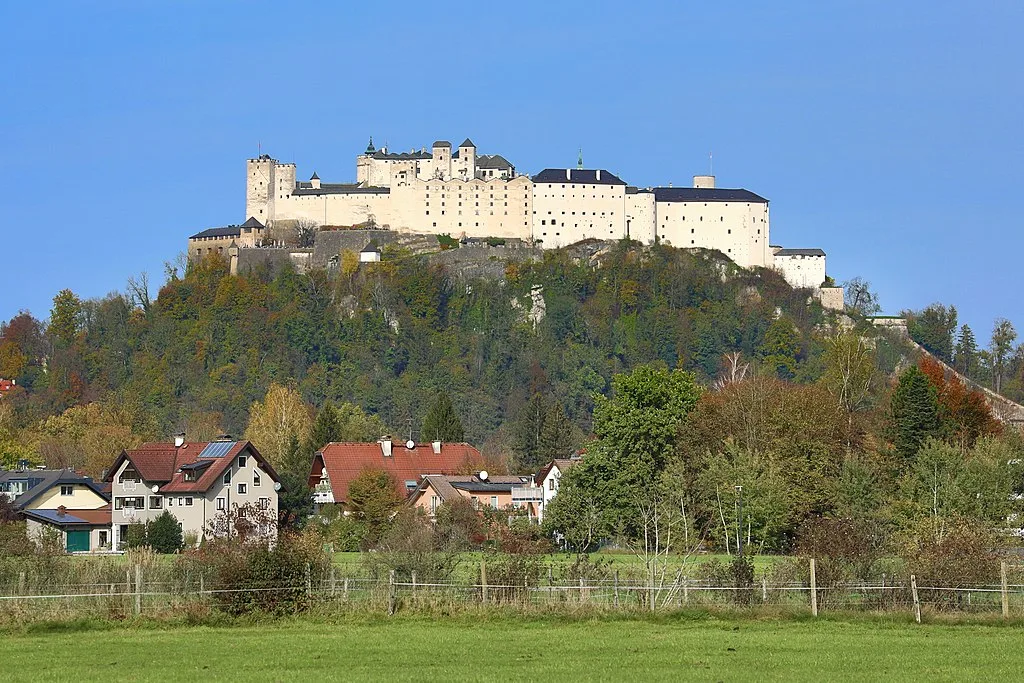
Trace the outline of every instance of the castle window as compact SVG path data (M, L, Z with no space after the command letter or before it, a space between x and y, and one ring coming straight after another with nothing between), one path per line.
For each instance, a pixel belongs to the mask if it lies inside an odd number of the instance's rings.
M425 215L429 215L429 210L427 210L426 212L425 210Z

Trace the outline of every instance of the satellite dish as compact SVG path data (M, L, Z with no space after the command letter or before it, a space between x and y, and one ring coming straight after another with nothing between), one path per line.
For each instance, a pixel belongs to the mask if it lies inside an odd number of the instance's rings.
M486 481L488 478L488 472L485 470L479 472L478 477L481 481Z
M410 450L414 449L415 447L415 442L411 439L406 442L406 448Z
M159 486L156 484L154 484L151 488L151 489L153 493L157 493L159 490Z
M280 491L282 487L281 483L279 482L275 482L274 487L273 487L275 491Z

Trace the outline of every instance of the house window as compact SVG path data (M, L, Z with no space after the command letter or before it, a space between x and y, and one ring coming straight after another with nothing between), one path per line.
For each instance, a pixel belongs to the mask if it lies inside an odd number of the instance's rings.
M270 508L270 498L263 497L259 499L259 510L266 510Z
M185 506L192 506L193 504L193 498L191 497L185 497Z
M498 506L498 497L496 496L491 496L491 503L490 503L492 508L497 508Z
M196 481L197 475L196 471L192 469L183 471L183 480L190 482Z
M109 532L106 530L100 530L98 533L98 543L101 548L105 548L109 546Z
M178 497L178 503L177 501L178 506L184 506L185 504L185 498L183 497Z
M555 480L554 478L550 478L549 480L548 478L548 487L549 491L554 491L555 489Z
M247 487L245 483L241 482L237 484L237 493L241 495L243 495L247 493Z
M174 505L174 498L170 496L167 500L167 506L169 507L173 507Z
M225 472L225 473L222 480L224 485L230 485L231 481L231 471L229 470Z
M261 477L258 471L254 469L253 476L253 487L257 487L261 486Z
M71 485L62 485L60 491L60 496L72 496L74 492L74 487Z
M245 469L247 462L247 456L242 455L237 458L238 468L241 469Z
M216 510L221 511L226 510L226 499L223 497L218 497L216 500Z
M150 509L162 509L162 496L151 496L150 498L149 505Z
M120 483L129 483L127 482L136 483L139 481L139 476L137 471L130 467L124 470L120 477Z

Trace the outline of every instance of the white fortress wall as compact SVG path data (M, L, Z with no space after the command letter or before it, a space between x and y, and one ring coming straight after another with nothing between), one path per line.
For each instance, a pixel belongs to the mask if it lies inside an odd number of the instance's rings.
M545 248L555 248L587 239L615 240L625 236L626 205L625 182L607 171L596 169L546 169L533 178L534 190L533 238Z
M656 215L655 194L651 191L633 188L627 188L625 199L626 203L626 219L628 236L632 239L645 244L653 244L655 237Z

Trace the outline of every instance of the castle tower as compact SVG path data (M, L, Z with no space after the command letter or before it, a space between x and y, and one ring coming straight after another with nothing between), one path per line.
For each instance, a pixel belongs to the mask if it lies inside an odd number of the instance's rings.
M254 217L266 226L273 219L274 211L274 199L277 186L275 175L277 161L265 153L256 158L247 160L246 179L246 203L245 218Z
M442 180L450 180L452 175L451 142L440 140L434 142L432 146L432 159L435 177Z
M459 157L458 162L458 171L457 176L465 180L473 180L476 176L476 145L468 138L459 146L458 153Z

